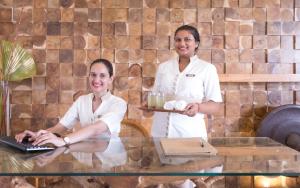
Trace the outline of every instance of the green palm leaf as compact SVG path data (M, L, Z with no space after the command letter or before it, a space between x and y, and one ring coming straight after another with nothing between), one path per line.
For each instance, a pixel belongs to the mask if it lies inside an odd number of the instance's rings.
M14 81L20 81L24 79L29 78L36 74L36 66L34 61L30 53L28 52L19 45L18 44L14 44L8 41L1 41L0 45L1 51L1 60L0 69L1 73L0 78L1 80Z

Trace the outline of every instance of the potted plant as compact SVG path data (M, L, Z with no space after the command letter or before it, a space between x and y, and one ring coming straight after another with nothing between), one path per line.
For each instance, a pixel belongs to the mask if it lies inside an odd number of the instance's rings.
M18 44L13 43L8 41L2 40L0 43L0 122L1 126L0 133L2 135L10 135L10 121L9 123L10 115L10 102L9 97L10 99L9 82L12 81L20 81L24 79L29 78L36 74L36 66L32 55Z

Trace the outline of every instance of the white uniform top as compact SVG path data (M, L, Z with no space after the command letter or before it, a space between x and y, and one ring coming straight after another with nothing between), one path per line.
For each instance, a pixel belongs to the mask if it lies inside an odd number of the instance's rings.
M75 124L79 121L81 127L89 125L95 122L100 120L105 123L108 127L110 134L118 135L120 131L120 123L123 118L127 108L126 102L122 99L113 95L109 91L103 96L101 98L102 102L98 108L93 113L92 107L92 103L94 94L92 93L85 95L79 97L72 105L60 121L62 125L69 129L73 128ZM104 136L106 135L108 134L104 134Z
M213 65L200 59L196 55L190 58L190 62L186 68L181 72L179 70L179 58L172 59L161 64L158 69L153 89L154 92L162 92L165 94L176 96L176 100L184 100L188 103L193 102L201 102L207 101L222 102L222 98L221 94L219 81L216 69ZM198 113L193 117L176 113L156 112L155 111L152 128L152 137L201 137L205 139L207 138L207 134L204 119L204 114Z

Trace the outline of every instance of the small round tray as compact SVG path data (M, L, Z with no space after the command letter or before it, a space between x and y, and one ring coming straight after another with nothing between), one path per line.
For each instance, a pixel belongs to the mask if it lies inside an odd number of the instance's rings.
M165 112L178 113L182 113L185 111L177 110L168 110L161 108L156 108L144 106L140 106L142 107L139 107L139 109L147 111L152 111L161 112Z

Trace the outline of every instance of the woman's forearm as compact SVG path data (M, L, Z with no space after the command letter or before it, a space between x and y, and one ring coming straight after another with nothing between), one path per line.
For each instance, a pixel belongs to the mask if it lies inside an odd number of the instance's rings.
M222 103L210 101L206 101L208 102L198 103L198 112L205 114L209 114L213 115L218 113L220 110L222 106Z

